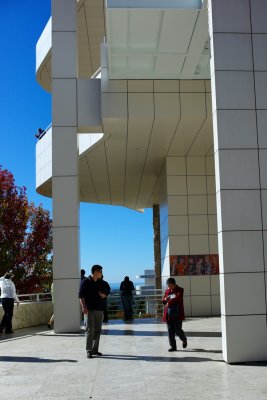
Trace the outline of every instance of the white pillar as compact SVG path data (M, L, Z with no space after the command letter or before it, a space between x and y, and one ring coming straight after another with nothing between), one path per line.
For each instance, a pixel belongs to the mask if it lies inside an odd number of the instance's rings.
M78 157L77 112L77 30L76 0L52 0L52 179L53 201L53 272L55 299L54 309L55 317L55 332L76 332L80 330L80 313L78 295L80 278L79 265L79 194Z
M185 289L185 311L187 316L205 316L218 315L220 311L219 286L219 275L189 275L186 270L184 277L178 272L176 266L177 256L184 257L185 263L190 258L195 260L199 257L209 256L211 261L218 258L218 246L216 216L215 183L214 168L214 156L210 156L174 156L166 158L166 167L162 174L161 181L161 206L160 210L161 230L161 242L162 272L163 286L169 276L175 277L177 283Z
M209 0L209 25L212 51L211 68L216 184L220 265L220 276L222 319L223 353L224 360L230 363L267 360L266 291L266 262L267 228L267 181L266 177L267 163L267 137L266 133L267 115L267 26L266 22L267 8L267 0Z

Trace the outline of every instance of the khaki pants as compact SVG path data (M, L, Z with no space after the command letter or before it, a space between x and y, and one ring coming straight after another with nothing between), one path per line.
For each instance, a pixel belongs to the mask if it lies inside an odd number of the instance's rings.
M86 351L98 352L96 351L98 351L100 336L103 318L103 311L101 310L88 310L86 329Z

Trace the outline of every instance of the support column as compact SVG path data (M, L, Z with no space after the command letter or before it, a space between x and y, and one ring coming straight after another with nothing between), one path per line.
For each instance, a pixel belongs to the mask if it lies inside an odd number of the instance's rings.
M161 206L160 210L161 228L161 249L163 270L162 271L162 278L165 286L166 279L170 276L174 277L177 283L184 288L186 316L209 316L220 315L219 281L218 268L218 246L217 233L214 164L214 156L174 156L166 158L166 169L162 175L161 190Z
M266 0L209 0L209 25L212 51L211 70L214 137L219 248L220 262L220 283L222 316L223 359L230 363L267 360L266 289L266 256L265 251L267 243L267 181L266 177L267 163L267 137L266 133L267 115L267 59L266 55L267 41L267 27L266 23L267 5Z
M162 288L161 275L161 257L160 236L160 222L159 209L159 205L153 205L153 219L154 239L154 259L155 279L155 285L156 289L160 289Z
M76 332L80 330L80 310L78 296L80 278L79 253L79 202L78 149L77 120L77 29L76 0L52 0L52 179L53 201L53 274L55 298L54 311L55 317L54 332Z
M161 252L160 231L160 210L159 205L153 205L153 219L154 241L154 259L155 281L155 288L158 289L162 289L161 263ZM162 312L162 301L157 299L156 304L156 312L157 316L160 316Z

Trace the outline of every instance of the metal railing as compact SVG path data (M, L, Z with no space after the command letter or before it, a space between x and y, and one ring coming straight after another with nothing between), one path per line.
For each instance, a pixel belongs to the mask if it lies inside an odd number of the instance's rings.
M133 316L142 318L149 317L161 317L163 314L162 293L162 289L149 289L143 288L137 290L133 292ZM121 295L119 290L112 290L110 294L107 299L107 305L109 317L111 319L118 319L123 318L123 307L122 302ZM33 293L29 294L19 294L18 297L21 302L32 302L51 301L52 297L51 293Z
M18 297L21 302L34 302L47 301L51 301L52 297L51 293L32 293L30 294L18 294Z
M51 128L52 124L51 122L43 131L40 135L39 137L38 135L38 140L41 140L45 135L50 128Z
M162 289L149 289L143 288L135 291L133 295L133 314L134 318L138 317L142 318L149 317L161 317L163 314L162 293ZM107 306L109 318L112 319L123 318L123 308L121 296L120 291L113 290L107 299Z

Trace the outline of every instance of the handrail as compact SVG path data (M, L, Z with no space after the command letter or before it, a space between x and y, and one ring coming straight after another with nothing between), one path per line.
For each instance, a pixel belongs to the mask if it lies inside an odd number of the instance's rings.
M133 290L133 313L134 317L150 317L152 316L161 317L163 313L162 294L162 289L146 289L145 286L141 289ZM121 297L121 292L118 290L111 290L110 294L107 298L107 306L110 320L111 319L123 318L123 307ZM51 293L38 292L40 293L33 293L19 294L18 296L20 301L28 303L30 302L34 302L51 301L52 297Z
M52 297L51 293L48 293L41 292L37 293L23 294L18 294L19 301L20 300L24 302L33 302L48 301L52 299ZM24 299L24 300L21 299L25 298Z
M162 294L162 290L161 289L157 289L145 288L145 286L141 288L143 289L139 289L132 291L135 296L141 297L143 296L148 297L156 295L160 295ZM39 292L38 293L34 293L18 294L18 296L19 298L24 297L37 297L46 296L51 297L51 293ZM121 296L121 294L120 290L114 289L116 290L111 290L111 292L110 296L119 297ZM155 293L154 294L144 294L138 292L142 292L142 291Z
M133 317L150 317L154 316L158 317L162 317L163 313L162 294L162 290L160 289L146 288L145 285L140 288L133 291ZM121 296L121 292L118 290L113 290L107 298L107 307L110 320L111 319L123 318L123 308Z
M40 135L40 136L37 137L36 135L37 139L38 137L38 141L42 138L44 137L48 130L52 127L52 123L50 123L43 131Z
M91 75L90 79L96 79L96 78L101 71L101 66Z
M154 293L162 293L162 289L159 289L151 288L152 284L151 286L140 285L136 285L141 287L132 291L133 294L137 294L141 291L150 291ZM121 291L118 289L111 289L111 293L114 294L121 294Z
M45 129L45 131L47 131L51 128L49 127L52 127L52 121Z

